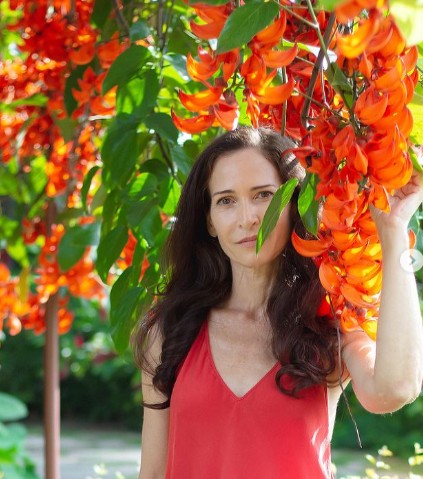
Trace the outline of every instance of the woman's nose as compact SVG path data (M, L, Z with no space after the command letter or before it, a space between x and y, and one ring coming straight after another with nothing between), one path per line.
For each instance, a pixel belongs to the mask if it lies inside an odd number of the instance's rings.
M243 201L240 206L239 219L239 227L249 228L254 225L260 223L260 219L259 216L258 211L255 205L251 204L251 202L247 201Z

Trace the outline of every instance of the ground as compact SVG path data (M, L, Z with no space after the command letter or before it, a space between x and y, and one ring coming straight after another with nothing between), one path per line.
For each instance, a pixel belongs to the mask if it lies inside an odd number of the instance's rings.
M96 427L73 423L64 423L61 430L61 456L60 461L61 479L122 479L121 473L125 479L137 479L140 462L140 434L119 428L107 427ZM332 450L333 460L337 467L337 479L349 478L358 479L365 477L365 469L372 466L365 458L366 451ZM41 424L27 424L28 434L26 449L36 464L39 477L43 478L43 440ZM397 479L404 479L408 477L407 472L409 468L404 460L387 460L396 468L386 473L391 477ZM374 454L375 450L369 453Z

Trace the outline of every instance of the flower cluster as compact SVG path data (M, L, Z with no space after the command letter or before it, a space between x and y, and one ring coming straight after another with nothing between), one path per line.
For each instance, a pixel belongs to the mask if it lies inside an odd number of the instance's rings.
M407 183L411 176L413 167L408 153L413 119L407 104L411 101L418 79L417 60L418 54L416 46L407 46L383 0L349 1L341 2L332 15L321 10L317 14L305 6L281 1L279 15L268 27L255 35L245 48L218 55L209 45L198 47L198 60L188 56L187 67L189 75L206 86L206 90L190 95L180 92L179 97L184 108L198 113L197 117L185 119L173 114L174 123L180 130L196 134L216 124L230 130L236 126L238 106L235 93L240 84L247 104L246 112L253 125L269 126L296 139L300 145L293 151L307 171L318 176L316 199L321 199L321 211L317 239L303 239L293 232L291 241L299 253L315 258L321 281L328 293L327 298L344 331L361 327L374 339L382 276L381 248L376 228L370 213L370 204L389 212L388 194ZM234 7L232 2L219 6L195 4L194 10L204 23L199 25L191 21L191 31L202 40L217 39ZM320 55L323 36L327 40ZM410 232L411 245L415 239Z
M12 108L0 110L0 162L7 164L15 158L22 173L30 173L36 157L44 157L46 162L45 170L47 181L44 192L48 198L64 197L68 208L81 208L81 190L85 176L92 167L100 164L97 137L101 126L96 116L111 116L115 111L115 93L113 89L103 96L101 92L102 82L114 59L128 46L114 35L107 43L99 41L99 33L90 22L95 0L55 1L46 0L36 1L9 0L9 8L22 12L17 22L7 27L23 34L18 47L21 54L0 63L0 101ZM100 297L104 294L94 274L94 266L88 251L76 265L66 272L60 271L56 255L57 244L64 232L63 225L53 223L52 232L48 234L46 207L36 214L22 219L22 233L25 244L44 244L40 253L36 295L28 294L21 304L13 299L19 290L19 283L3 270L1 287L8 288L10 301L1 308L0 319L8 317L6 324L11 333L19 330L18 322L41 333L44 329L45 303L61 286L69 294L89 298ZM68 121L64 99L76 104L71 117L76 121L71 138L62 131L61 121ZM66 297L60 299L59 329L62 334L69 329L73 317L66 309ZM67 87L68 79L75 68L85 69L82 78L78 79L74 88ZM98 175L93 178L92 186L98 185ZM88 191L88 203L93 198ZM18 305L11 310L9 303Z

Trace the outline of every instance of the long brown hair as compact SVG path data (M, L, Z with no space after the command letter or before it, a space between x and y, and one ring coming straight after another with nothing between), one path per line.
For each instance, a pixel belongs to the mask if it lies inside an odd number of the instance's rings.
M293 155L286 152L296 146L293 142L270 129L241 127L217 138L204 150L195 163L184 186L175 216L175 221L168 240L166 252L168 280L158 301L138 324L130 338L137 366L153 374L153 385L169 399L161 404L143 404L147 407L161 409L169 406L178 368L187 354L210 310L225 301L230 295L232 284L232 274L229 260L216 239L210 236L207 229L206 218L210 208L209 181L214 164L219 157L228 152L254 147L277 168L283 183L291 178L305 179L305 171ZM301 390L310 386L325 383L326 378L335 368L336 331L326 317L318 317L316 312L324 294L314 261L297 254L290 240L276 261L276 276L269 295L266 309L272 329L272 350L282 365L274 378L281 392L297 397ZM154 370L146 356L145 344L153 327L163 338L160 363ZM301 237L308 236L299 216L297 202L300 189L298 184L291 201L290 213L291 225ZM287 388L282 378L287 375L292 378L292 387Z

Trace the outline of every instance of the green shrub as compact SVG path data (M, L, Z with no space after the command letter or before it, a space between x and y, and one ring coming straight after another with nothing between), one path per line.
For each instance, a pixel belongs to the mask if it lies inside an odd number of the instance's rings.
M24 443L26 435L26 428L22 425L14 422L27 416L28 412L24 403L8 394L0 393L0 479L39 479L35 472L35 466L31 459L24 451ZM4 422L12 422L7 425Z

